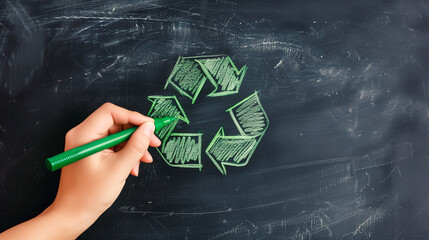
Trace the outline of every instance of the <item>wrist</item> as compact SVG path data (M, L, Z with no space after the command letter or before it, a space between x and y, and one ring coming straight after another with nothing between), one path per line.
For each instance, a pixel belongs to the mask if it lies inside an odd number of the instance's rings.
M71 236L71 239L75 239L88 228L97 220L98 216L96 216L92 213L87 212L75 209L70 209L62 206L54 202L43 214L47 218L54 219L56 228L60 232L67 236Z
M75 239L89 227L96 219L87 217L85 214L69 213L64 209L60 208L54 204L53 204L42 213L36 217L18 225L0 234L0 239L29 239L40 240Z

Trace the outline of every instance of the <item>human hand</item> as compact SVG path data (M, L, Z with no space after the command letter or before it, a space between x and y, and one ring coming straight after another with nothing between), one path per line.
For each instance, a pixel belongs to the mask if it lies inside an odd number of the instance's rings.
M148 146L157 147L161 144L160 140L154 135L154 120L139 113L127 110L112 104L108 103L102 106L93 113L83 122L68 132L66 136L65 151L70 149L104 137L132 126L133 125L140 126L132 135L128 142L119 145L111 149L107 149L67 166L62 168L59 188L55 201L51 206L52 210L59 212L68 216L75 216L75 219L87 219L89 226L108 208L112 205L120 193L129 174L137 176L140 162L150 163L153 161L151 155L147 150Z
M0 239L29 239L42 240L75 239L91 225L107 208L111 206L120 193L129 174L137 176L139 167L140 161L148 163L153 161L151 155L147 150L149 146L157 147L162 143L154 134L154 120L139 113L127 110L110 103L106 103L89 116L86 120L68 132L66 136L65 151L73 148L104 137L135 125L139 126L127 143L120 144L113 148L102 151L62 168L58 193L53 203L46 210L36 217L7 230L0 234Z

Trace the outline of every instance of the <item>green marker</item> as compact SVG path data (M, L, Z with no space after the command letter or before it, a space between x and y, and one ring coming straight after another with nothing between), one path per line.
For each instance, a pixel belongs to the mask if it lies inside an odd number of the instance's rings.
M96 153L119 144L129 139L132 134L137 128L137 126L135 126L108 136L75 148L69 150L52 157L46 159L46 165L49 171L55 171L63 167ZM157 132L165 126L175 121L175 117L165 117L163 118L155 118L154 121L155 129L155 133Z

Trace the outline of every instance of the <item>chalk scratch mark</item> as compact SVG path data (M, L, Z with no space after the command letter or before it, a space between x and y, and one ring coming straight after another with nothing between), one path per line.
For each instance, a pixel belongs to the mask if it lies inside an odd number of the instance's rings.
M270 207L284 204L284 201L279 201L270 203L251 206L247 207L231 209L233 208L231 208L220 210L214 211L192 212L176 212L172 211L168 212L158 211L133 210L131 206L126 206L119 208L119 211L124 213L133 214L156 214L169 216L180 215L196 215L198 216L203 215L207 215L218 214L234 212L243 211L261 208Z

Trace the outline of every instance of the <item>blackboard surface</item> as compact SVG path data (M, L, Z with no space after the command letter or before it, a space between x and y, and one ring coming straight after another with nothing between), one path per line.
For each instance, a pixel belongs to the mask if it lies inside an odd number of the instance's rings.
M393 1L239 1L231 0L180 1L96 0L19 1L5 0L0 6L0 231L37 215L53 201L58 184L59 172L49 173L44 166L44 159L63 151L65 133L106 101L147 114L151 104L146 98L151 95L177 95L192 124L178 124L177 132L203 132L202 170L169 167L152 148L155 163L141 166L139 178L130 177L122 193L115 203L94 225L81 235L81 239L429 239L429 152L427 147L429 132L429 1ZM203 151L221 126L230 134L238 134L230 117L225 110L256 91L271 123L247 165L243 167L226 167L228 175L222 175ZM199 96L194 105L172 88L164 86L179 56L194 56L226 53L239 68L247 64L248 69L238 94L215 98Z

